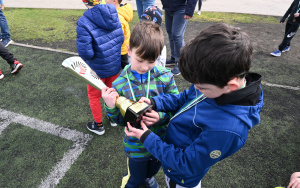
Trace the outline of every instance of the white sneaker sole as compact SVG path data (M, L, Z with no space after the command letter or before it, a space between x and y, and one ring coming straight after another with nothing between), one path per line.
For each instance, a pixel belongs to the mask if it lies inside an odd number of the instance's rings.
M14 41L10 40L5 46L6 47Z
M1 76L0 74L0 79L3 79L4 77L3 73Z
M269 53L273 56L276 57L280 57L282 55L280 54Z
M118 125L116 123L110 122L110 123L112 127L116 127Z
M101 132L100 132L96 130L90 129L87 127L88 130L98 135L103 135L105 132L105 130Z
M20 71L23 66L23 64L19 64L21 63L17 64L17 67L12 71L10 72L13 74L19 71L19 69Z
M286 49L288 50L284 50L281 52L286 52L290 50L291 49Z

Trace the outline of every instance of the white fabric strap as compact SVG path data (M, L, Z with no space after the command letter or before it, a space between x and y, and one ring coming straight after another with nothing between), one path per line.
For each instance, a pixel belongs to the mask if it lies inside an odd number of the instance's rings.
M172 188L170 186L170 178L169 177L165 175L165 180L168 188ZM176 187L174 188L187 188L189 187L184 187L177 184L176 183ZM201 180L198 185L194 187L191 188L201 188Z

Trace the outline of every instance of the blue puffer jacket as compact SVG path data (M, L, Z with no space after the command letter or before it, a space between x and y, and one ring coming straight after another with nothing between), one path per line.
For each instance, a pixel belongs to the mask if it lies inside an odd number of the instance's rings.
M185 14L192 17L195 9L196 3L197 5L197 0L161 0L163 7L164 10L168 11L172 11L185 10Z
M95 71L100 78L106 78L118 74L121 69L121 46L124 41L124 36L121 24L119 20L116 8L113 4L108 4L106 5L97 5L92 8L85 11L82 17L78 20L77 25L77 48L79 56Z

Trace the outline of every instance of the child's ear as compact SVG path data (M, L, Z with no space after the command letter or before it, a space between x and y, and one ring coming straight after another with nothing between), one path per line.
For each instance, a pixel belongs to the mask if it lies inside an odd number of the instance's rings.
M231 92L239 89L240 88L240 84L239 80L241 80L237 77L232 79L227 83L228 88Z
M128 56L131 56L131 51L129 45L126 45L128 54Z

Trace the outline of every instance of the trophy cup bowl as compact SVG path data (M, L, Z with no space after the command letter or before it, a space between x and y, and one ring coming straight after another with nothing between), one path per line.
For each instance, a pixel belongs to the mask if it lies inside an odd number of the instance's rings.
M62 64L62 66L66 68L71 74L83 80L90 85L99 90L102 91L103 88L107 87L94 71L90 68L88 64L81 58L77 56L76 56L65 59ZM140 121L142 118L142 116L146 111L152 107L152 105L150 105L144 102L134 102L122 96L118 96L120 97L117 97L116 104L117 108L119 108L122 115L124 117L123 122L124 125L127 126L127 122L130 122L131 125L136 128L141 128Z

